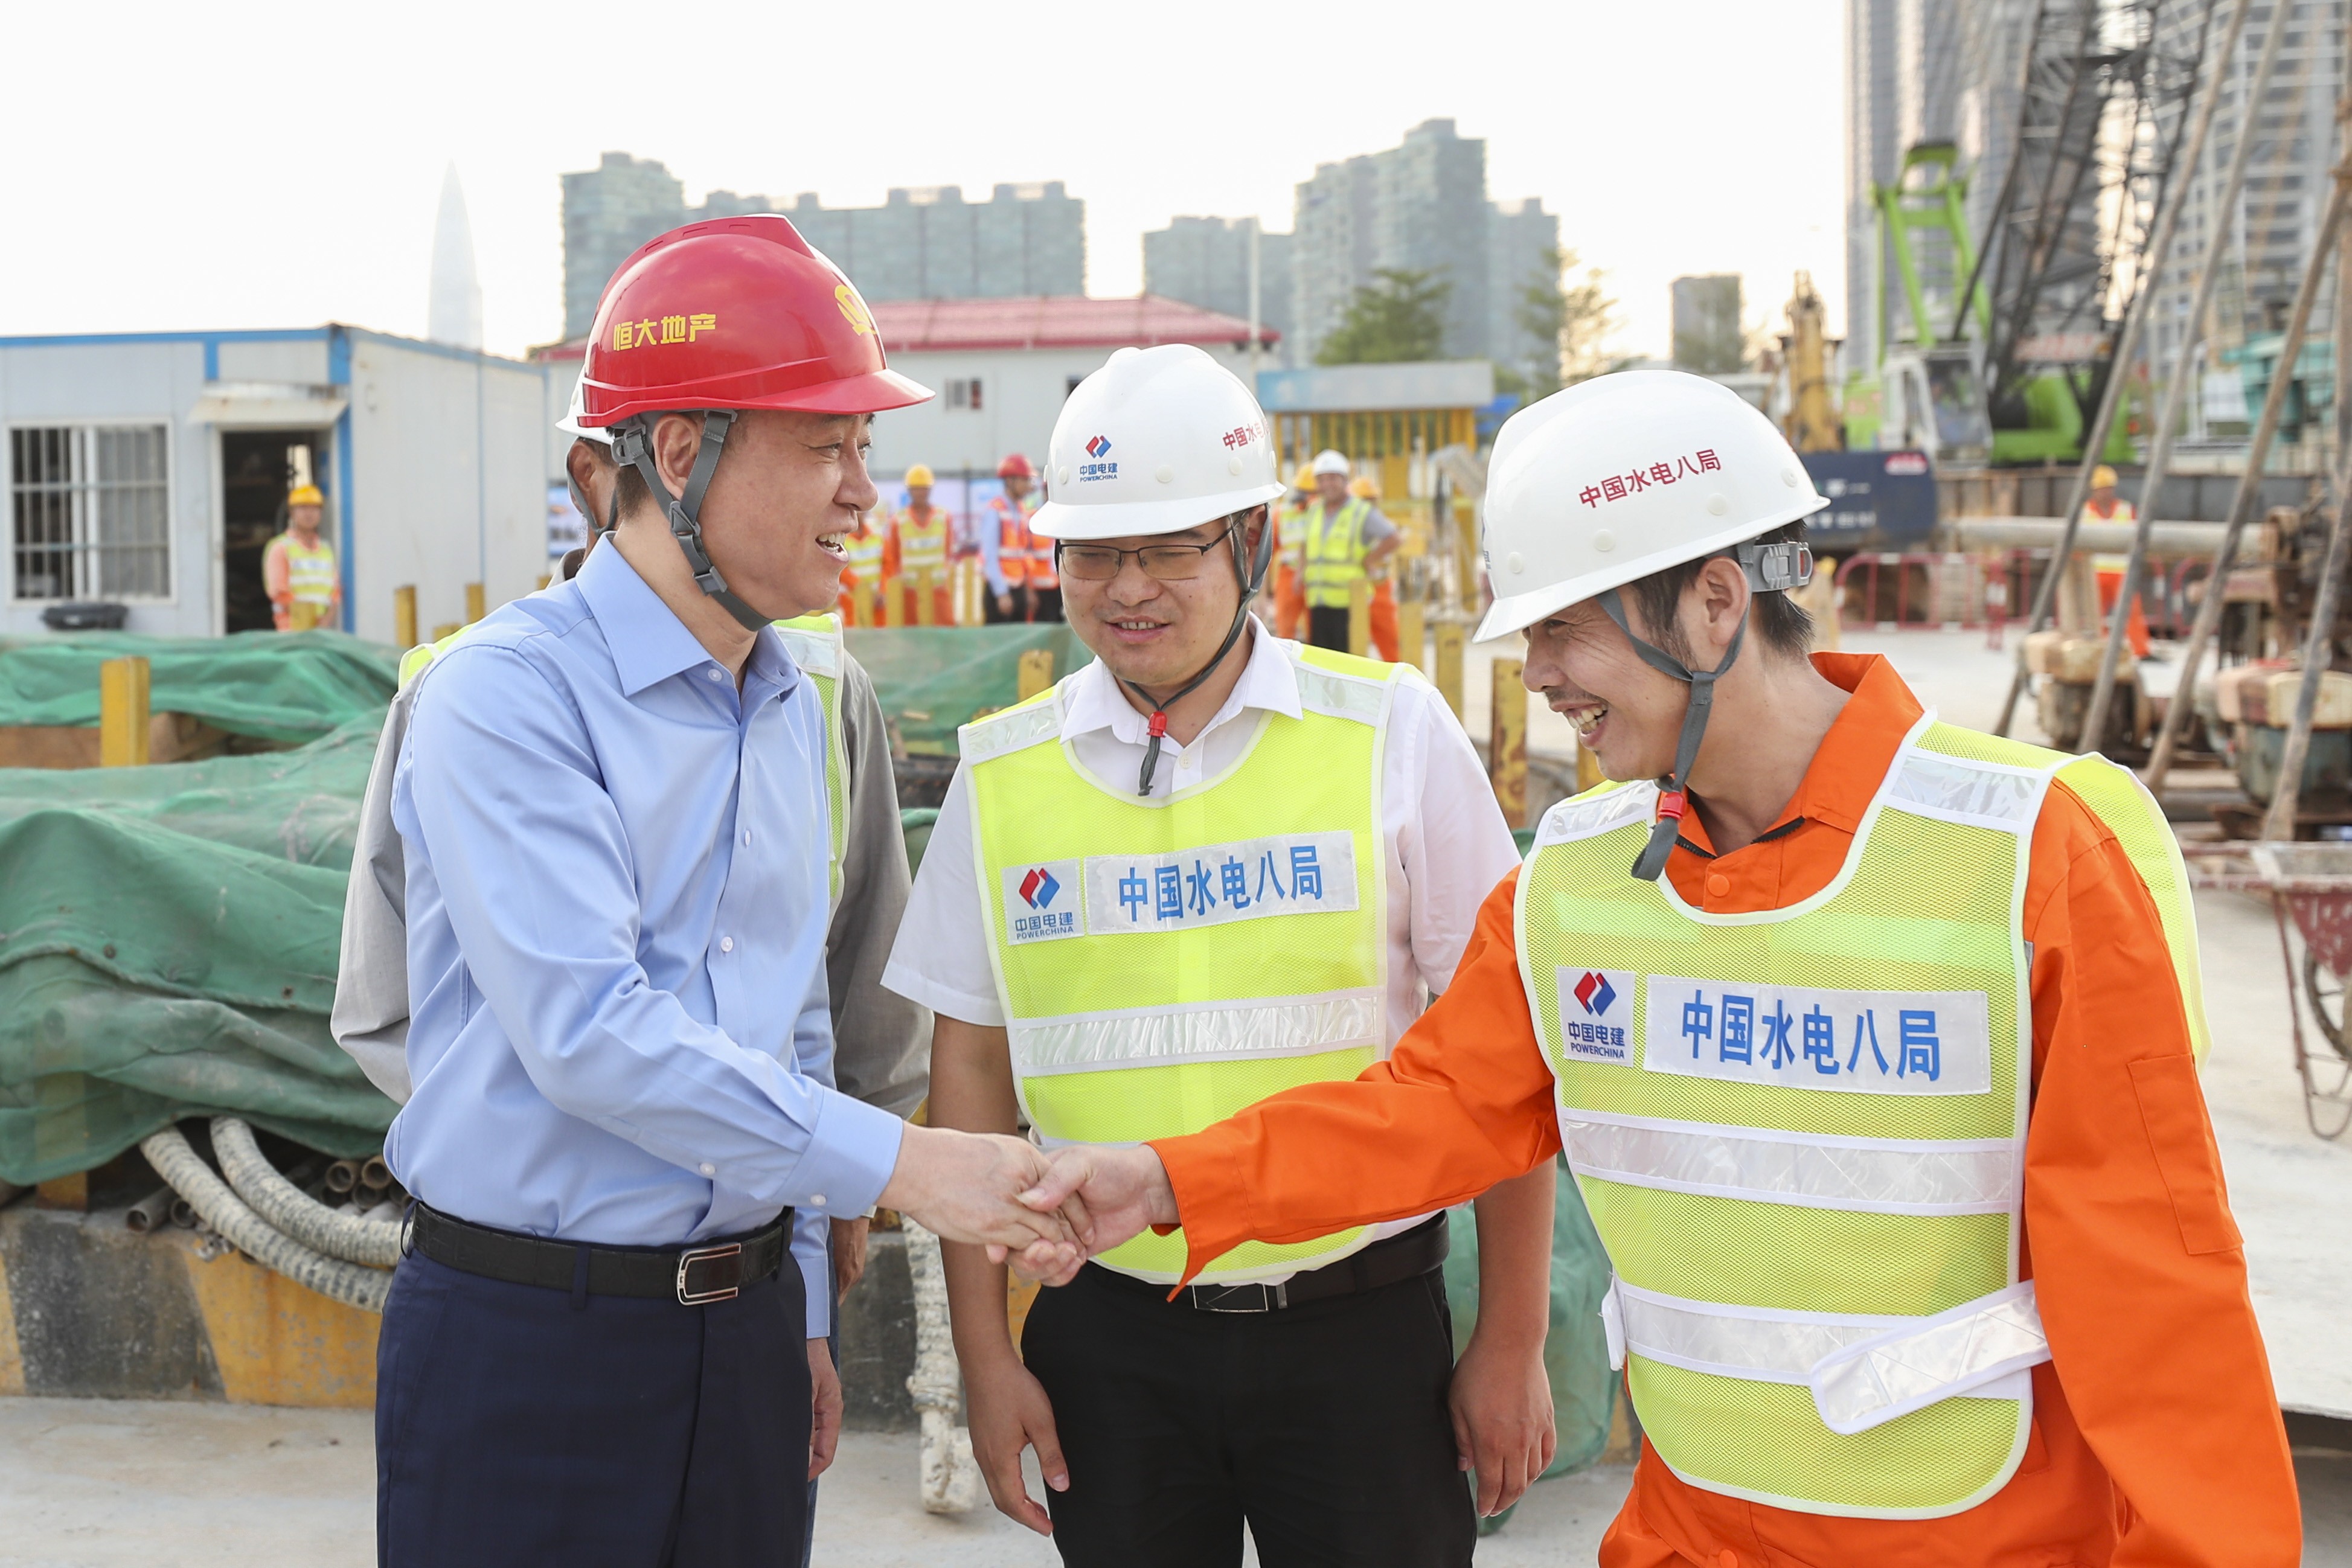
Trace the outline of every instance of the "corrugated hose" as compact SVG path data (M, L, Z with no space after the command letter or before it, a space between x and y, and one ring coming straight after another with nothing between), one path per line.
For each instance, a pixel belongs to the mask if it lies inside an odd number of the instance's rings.
M285 1178L261 1152L248 1125L236 1117L216 1116L211 1122L213 1148L231 1188L264 1220L299 1244L335 1259L382 1269L394 1268L400 1260L403 1227L334 1210L316 1201Z
M288 1236L254 1211L203 1161L175 1127L168 1127L143 1140L140 1147L152 1167L222 1237L256 1260L303 1286L362 1310L381 1313L392 1281L389 1273L326 1256Z

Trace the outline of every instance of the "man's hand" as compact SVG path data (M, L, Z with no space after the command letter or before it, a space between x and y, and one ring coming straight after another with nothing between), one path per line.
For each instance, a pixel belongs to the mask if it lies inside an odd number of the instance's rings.
M835 1458L844 1418L844 1395L837 1370L834 1364L827 1339L818 1338L806 1341L812 1384L812 1417L809 1463L806 1479L814 1480L829 1467Z
M831 1248L837 1295L845 1296L862 1277L866 1266L870 1219L862 1218L849 1220L836 1218L830 1221Z
M1556 1446L1553 1401L1538 1339L1533 1345L1506 1343L1500 1336L1481 1337L1476 1333L1456 1366L1447 1399L1462 1470L1475 1472L1475 1509L1481 1518L1496 1515L1515 1504L1551 1462Z
M998 1511L1038 1533L1051 1535L1053 1527L1048 1511L1026 1493L1021 1457L1024 1447L1034 1447L1046 1486L1056 1492L1068 1490L1068 1473L1060 1448L1050 1402L1040 1383L1013 1354L964 1364L968 1425L974 1457Z
M1013 597L1008 593L994 595L995 604L1000 616L1009 619L1013 613Z
M1147 1145L1126 1149L1081 1145L1064 1148L1052 1155L1050 1175L1020 1196L1020 1201L1040 1214L1060 1214L1071 1227L1083 1250L1074 1257L1035 1243L1012 1255L1019 1271L1054 1285L1068 1283L1086 1257L1107 1251L1154 1225L1179 1223L1173 1191L1160 1156Z
M897 1165L878 1200L882 1206L898 1208L945 1239L986 1245L992 1261L1004 1261L1008 1255L1021 1255L1024 1270L1036 1277L1075 1272L1086 1255L1075 1227L1058 1211L1060 1204L1033 1205L1026 1197L1051 1170L1046 1156L1034 1146L1016 1137L911 1125L905 1128Z

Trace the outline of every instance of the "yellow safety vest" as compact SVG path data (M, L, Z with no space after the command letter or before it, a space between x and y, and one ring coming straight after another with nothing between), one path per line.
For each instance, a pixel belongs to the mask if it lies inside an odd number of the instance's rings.
M1352 498L1334 513L1318 500L1308 508L1303 520L1305 596L1309 608L1345 608L1350 603L1350 584L1363 574L1363 561L1369 549L1360 526L1371 508L1362 498Z
M1675 1474L1701 1489L1803 1512L1879 1518L1939 1518L1975 1506L2008 1482L2031 1429L2031 1367L2050 1358L2032 1291L2018 1270L2032 1052L2030 963L2021 916L2032 831L2052 779L2063 778L2128 848L2157 897L2196 1040L2205 1038L2186 877L2160 810L2127 771L1934 723L1928 716L1906 737L1838 876L1822 892L1785 909L1719 915L1690 908L1671 887L1627 874L1650 830L1654 785L1608 786L1558 806L1545 819L1518 888L1516 919L1523 986L1557 1082L1563 1147L1616 1272L1603 1316L1646 1435Z
M899 513L894 525L898 534L900 574L912 578L929 569L943 569L948 559L948 519L946 512L934 506L929 511L928 522L919 524L913 519L911 511Z
M839 695L843 649L839 618L830 612L773 622L794 663L815 687L822 705L827 757L825 785L829 816L829 896L837 902L842 892L846 843L847 774L845 738ZM436 658L472 629L469 625L436 641L407 649L398 665L398 686L408 687Z
M963 727L961 736L990 946L1020 1100L1042 1142L1128 1144L1195 1132L1289 1086L1351 1078L1387 1052L1385 852L1378 817L1388 716L1401 667L1304 648L1294 655L1301 716L1263 716L1244 758L1217 778L1164 799L1139 800L1131 779L1097 779L1060 742L1065 682L1029 702ZM1304 1244L1244 1243L1213 1260L1201 1278L1212 1283L1273 1279L1336 1260L1369 1244L1377 1233L1356 1227ZM1187 1257L1184 1237L1145 1234L1103 1255L1104 1264L1148 1280L1174 1282Z
M856 585L866 586L879 583L885 541L882 532L870 527L865 532L852 532L845 536L844 543L846 559L846 570Z
M268 549L278 553L286 563L288 589L297 631L317 625L337 600L341 583L334 552L322 532L316 545L305 547L289 530L272 538Z

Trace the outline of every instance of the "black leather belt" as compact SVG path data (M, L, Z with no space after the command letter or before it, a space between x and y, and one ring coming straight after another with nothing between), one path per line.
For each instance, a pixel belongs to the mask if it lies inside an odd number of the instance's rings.
M512 1283L604 1296L670 1299L688 1306L733 1300L744 1287L777 1274L787 1254L793 1211L790 1207L766 1228L688 1248L633 1248L578 1244L485 1228L436 1211L419 1202L413 1206L409 1246L436 1262L465 1272Z
M1261 1314L1370 1291L1423 1276L1442 1267L1451 1248L1447 1217L1440 1214L1412 1229L1375 1243L1337 1262L1296 1274L1278 1283L1204 1284L1187 1287L1174 1297L1174 1303L1204 1312ZM1165 1300L1168 1287L1091 1263L1087 1266L1102 1281L1145 1291Z

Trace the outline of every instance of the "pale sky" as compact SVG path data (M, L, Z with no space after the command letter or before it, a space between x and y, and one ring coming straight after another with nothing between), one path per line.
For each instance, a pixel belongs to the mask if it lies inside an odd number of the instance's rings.
M1676 4L1478 1L1439 7L1246 3L1148 7L1003 0L989 5L650 4L166 6L31 6L10 16L11 81L0 102L15 218L0 269L0 334L306 326L331 319L421 336L438 183L454 160L471 209L489 349L510 353L561 334L561 172L590 168L606 148L663 160L696 201L709 187L871 205L892 185L958 184L979 200L997 183L1058 179L1087 203L1089 292L1130 295L1140 287L1140 235L1178 214L1258 215L1271 231L1291 228L1294 186L1322 162L1395 145L1407 127L1437 116L1486 141L1491 197L1539 196L1559 216L1563 244L1604 270L1623 318L1622 352L1666 352L1669 279L1685 272L1743 272L1748 319L1780 326L1794 269L1811 268L1837 323L1843 312L1840 0L1682 0Z

